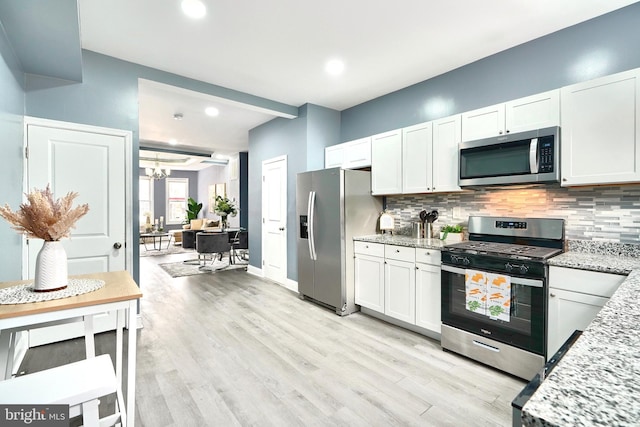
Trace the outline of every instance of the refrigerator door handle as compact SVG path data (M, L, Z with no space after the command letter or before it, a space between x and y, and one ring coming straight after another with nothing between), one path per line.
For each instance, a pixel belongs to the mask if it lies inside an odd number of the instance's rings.
M317 260L315 249L315 245L314 236L315 236L314 227L315 217L314 219L315 203L315 198L316 194L315 191L310 191L308 201L308 210L307 214L308 220L308 238L309 250L310 256L312 260Z

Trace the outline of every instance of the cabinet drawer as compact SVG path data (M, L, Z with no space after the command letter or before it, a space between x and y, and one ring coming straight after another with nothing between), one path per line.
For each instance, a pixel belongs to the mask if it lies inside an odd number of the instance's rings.
M415 248L411 247L398 246L390 245L385 245L384 255L386 259L390 259L411 262L415 262Z
M366 242L358 241L354 241L354 253L380 257L384 257L385 252L384 247L386 246L383 244Z
M441 265L441 252L438 250L429 249L421 248L415 248L415 262L422 263L434 265Z
M626 280L626 276L599 272L590 271L554 266L550 266L549 271L549 286L553 288L593 295L608 298L612 296L622 282Z

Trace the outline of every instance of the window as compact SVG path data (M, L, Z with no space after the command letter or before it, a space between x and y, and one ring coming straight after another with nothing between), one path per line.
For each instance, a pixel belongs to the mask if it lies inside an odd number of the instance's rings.
M154 215L153 203L154 185L154 180L147 177L139 177L139 209L140 225L146 224L147 214L153 223Z
M187 178L167 178L166 181L167 206L166 211L167 216L166 221L167 224L181 224L186 217L189 181Z

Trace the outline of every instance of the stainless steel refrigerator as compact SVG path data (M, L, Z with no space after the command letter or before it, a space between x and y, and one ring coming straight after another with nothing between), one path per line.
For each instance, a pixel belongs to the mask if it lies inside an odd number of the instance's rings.
M375 234L378 218L382 210L381 200L371 195L371 172L333 168L297 174L296 216L298 220L297 235L298 280L298 290L301 298L309 299L333 309L340 315L346 315L358 310L354 300L354 284L353 237L357 236Z

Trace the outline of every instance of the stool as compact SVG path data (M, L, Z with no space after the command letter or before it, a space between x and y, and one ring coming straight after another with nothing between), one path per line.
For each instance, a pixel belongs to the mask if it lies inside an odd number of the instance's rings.
M125 407L121 389L116 377L110 356L106 354L11 379L0 381L0 404L68 404L70 408L69 418L83 415L83 426L88 427L97 427L101 425L113 425L120 421L124 427L126 423ZM117 403L115 413L100 420L98 410L99 398L116 392Z

